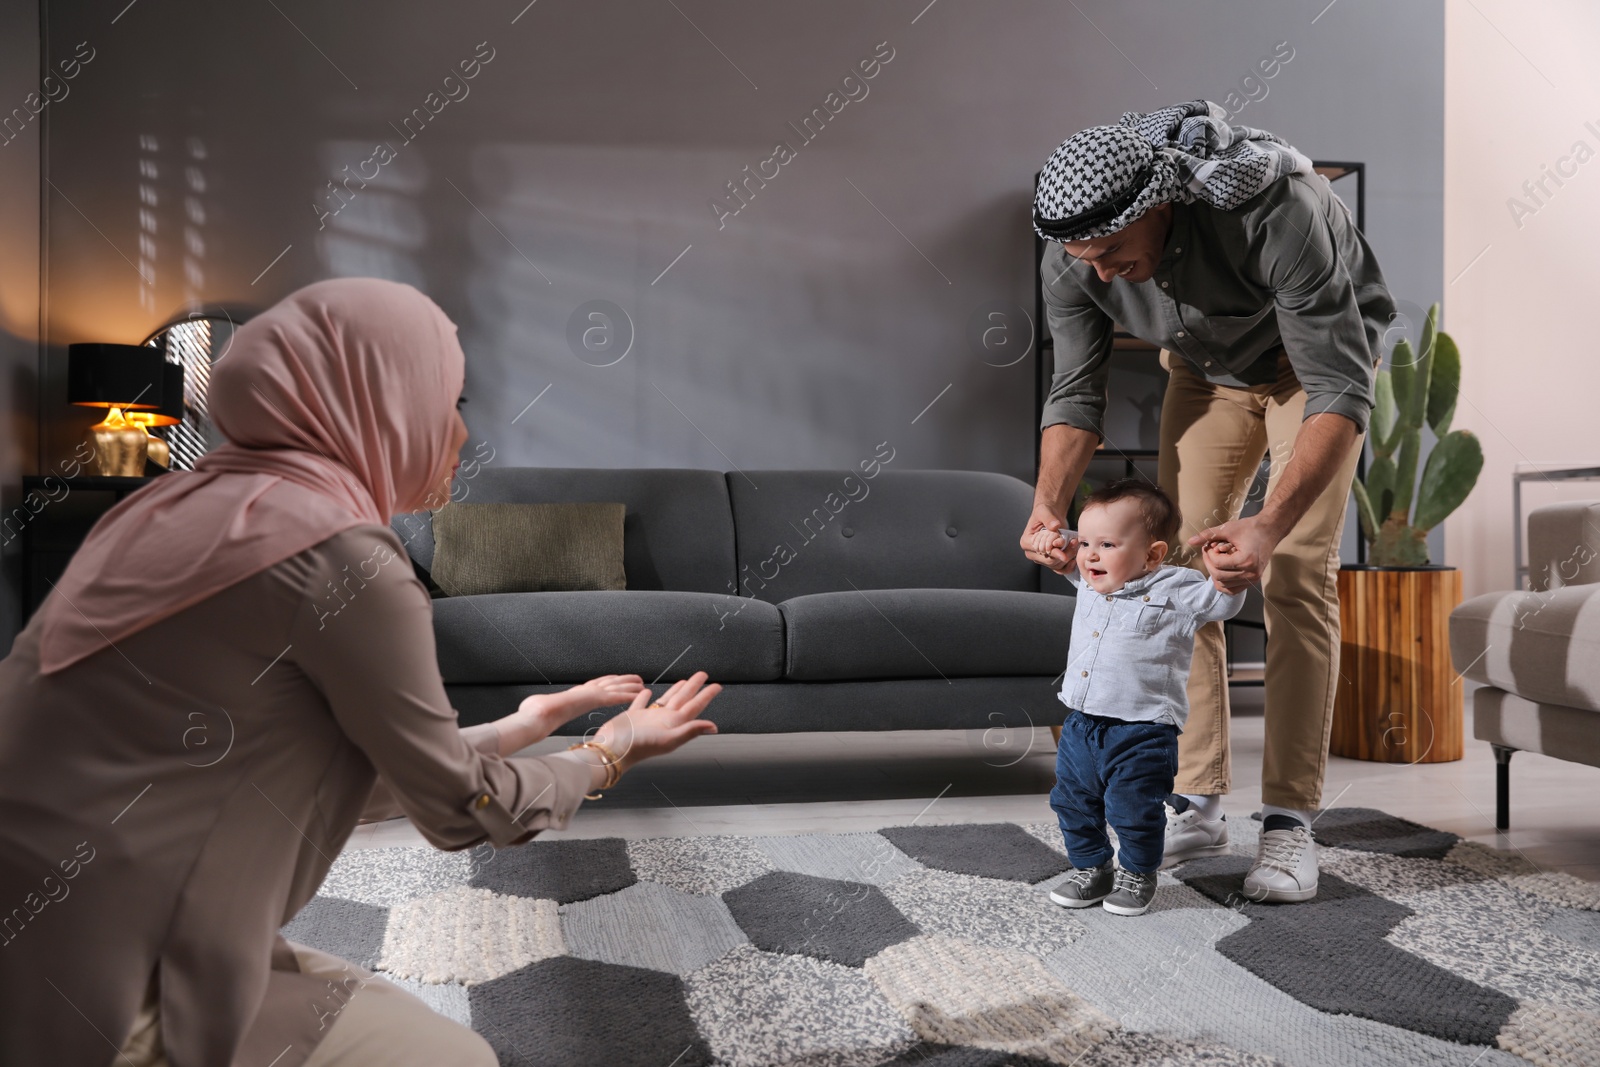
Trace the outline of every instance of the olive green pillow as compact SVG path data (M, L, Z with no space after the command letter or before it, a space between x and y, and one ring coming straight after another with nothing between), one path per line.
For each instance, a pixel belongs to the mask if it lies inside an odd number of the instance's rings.
M601 590L626 589L623 555L624 504L616 503L480 504L449 504L433 514L435 549L432 571L433 579L448 596L519 592Z

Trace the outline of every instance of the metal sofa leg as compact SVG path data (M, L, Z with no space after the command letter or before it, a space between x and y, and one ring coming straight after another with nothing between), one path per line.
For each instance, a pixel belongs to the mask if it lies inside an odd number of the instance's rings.
M1498 745L1491 745L1497 763L1496 778L1496 829L1501 830L1509 830L1509 797L1510 783L1509 770L1511 757L1516 750L1512 748Z

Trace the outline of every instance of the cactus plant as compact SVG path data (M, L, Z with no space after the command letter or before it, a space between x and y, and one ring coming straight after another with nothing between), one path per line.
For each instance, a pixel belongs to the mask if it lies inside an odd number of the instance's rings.
M1480 443L1470 431L1449 429L1459 390L1460 356L1454 341L1437 327L1439 304L1435 303L1426 315L1416 352L1405 339L1395 345L1390 367L1377 371L1369 437L1374 457L1365 478L1352 484L1362 531L1370 545L1370 562L1377 566L1417 566L1429 563L1425 535L1460 505L1473 488L1484 462ZM1416 484L1423 422L1433 430L1437 441Z

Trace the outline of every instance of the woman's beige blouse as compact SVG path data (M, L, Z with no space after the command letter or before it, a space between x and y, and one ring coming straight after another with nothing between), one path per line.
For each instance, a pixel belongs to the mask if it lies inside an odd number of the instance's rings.
M312 897L382 780L388 798L439 848L516 844L545 828L564 828L590 783L588 766L553 757L499 757L494 727L459 729L438 673L430 603L397 538L387 527L363 526L343 532L49 677L38 674L39 614L0 668L0 1064L109 1064L136 1015L151 971L158 963L164 1040L173 1067L295 1067L309 1055L343 1003L323 980L300 974L277 930Z

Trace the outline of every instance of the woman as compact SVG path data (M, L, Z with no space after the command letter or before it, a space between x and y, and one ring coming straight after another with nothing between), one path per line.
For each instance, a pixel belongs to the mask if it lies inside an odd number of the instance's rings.
M363 812L401 811L440 849L519 844L545 828L563 828L583 799L633 764L716 729L699 715L719 690L699 674L672 687L655 706L637 676L603 679L554 698L534 698L498 724L461 730L444 692L436 660L429 601L388 521L446 495L467 431L455 408L465 369L454 326L430 300L404 284L348 278L309 285L241 328L210 382L211 415L228 441L188 472L161 477L102 518L0 668L0 1063L276 1067L343 1064L494 1064L482 1039L359 968L281 939L276 931L311 898ZM633 697L630 709L604 725L588 746L541 758L511 755L574 716Z

